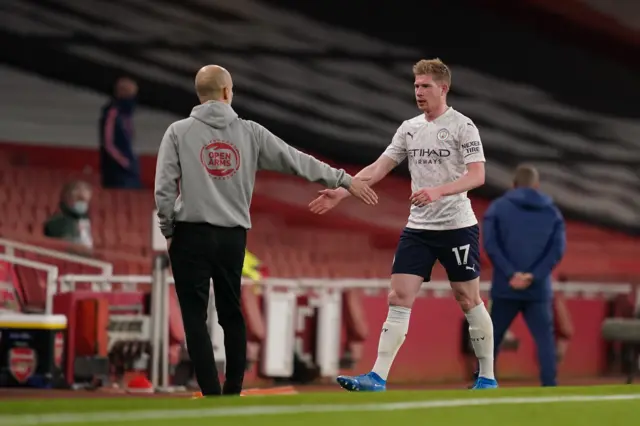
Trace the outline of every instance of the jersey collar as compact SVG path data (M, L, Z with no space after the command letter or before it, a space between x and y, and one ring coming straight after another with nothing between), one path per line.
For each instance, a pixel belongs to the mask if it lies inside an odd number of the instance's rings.
M444 119L454 111L453 108L454 107L449 106L445 112L441 115L435 119L431 121L428 121L425 115L425 122L433 124L437 124L444 120Z

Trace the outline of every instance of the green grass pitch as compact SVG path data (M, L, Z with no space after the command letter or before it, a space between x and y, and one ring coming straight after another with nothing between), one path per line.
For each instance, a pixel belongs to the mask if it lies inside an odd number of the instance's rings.
M275 426L347 426L395 426L400 425L455 426L459 425L488 426L512 425L517 426L626 426L632 424L640 411L640 385L611 386L503 389L479 391L390 391L383 393L312 393L289 396L257 396L192 400L188 398L134 398L13 400L5 400L0 403L0 426L53 425L71 425L114 426L125 425L188 426L212 425Z

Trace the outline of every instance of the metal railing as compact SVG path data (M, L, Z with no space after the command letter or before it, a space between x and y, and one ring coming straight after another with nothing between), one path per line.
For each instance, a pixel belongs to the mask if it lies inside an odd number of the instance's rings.
M45 314L49 315L53 314L53 298L57 291L58 272L58 268L55 266L27 259L17 258L12 255L0 254L0 260L17 265L23 266L46 272L47 275L45 289Z
M169 322L169 288L175 283L173 277L169 275L166 265L156 257L153 275L106 276L92 275L65 275L60 277L60 291L73 291L77 283L94 283L105 291L110 291L114 283L151 284L151 346L161 350L153 350L151 356L151 381L155 389L161 391L170 391L168 384ZM378 291L389 289L389 279L287 279L269 278L257 283L243 279L243 285L259 284L267 294L272 291L284 290L289 291L311 291L317 294L325 292L358 289ZM633 294L634 286L626 283L614 284L607 284L576 282L554 283L554 289L569 296L591 298L600 296L608 298L621 294ZM432 292L433 297L450 297L450 284L444 281L424 283L422 290ZM209 319L215 318L215 303L209 302ZM490 291L490 282L483 281L480 285L482 293ZM217 335L210 329L211 339ZM215 325L212 320L210 325L212 329Z
M243 285L257 284L264 287L275 287L303 289L328 288L335 290L362 289L381 290L389 288L389 279L292 279L268 278L258 283L248 279L243 279ZM99 287L103 284L102 291L109 291L110 285L114 283L129 284L151 284L153 280L151 275L88 275L68 274L60 277L61 291L73 291L76 283L94 283ZM565 283L553 283L553 290L570 295L581 295L585 297L590 297L600 295L608 295L629 294L633 293L634 285L630 283L565 282ZM452 290L448 281L431 281L422 285L421 291L448 292ZM491 283L487 281L480 281L480 290L487 293L490 289ZM174 284L174 276L166 276L167 284Z
M92 286L92 291L99 292L110 292L113 288L113 284L122 284L127 287L127 291L139 291L134 286L137 284L152 284L152 275L112 275L70 274L66 274L59 277L60 291L62 293L76 291L76 283L90 283Z
M111 263L68 253L51 249L48 249L15 241L0 238L0 246L4 246L5 253L4 254L8 256L15 256L15 251L17 250L31 253L39 255L92 267L101 270L103 275L110 276L113 274L113 266Z

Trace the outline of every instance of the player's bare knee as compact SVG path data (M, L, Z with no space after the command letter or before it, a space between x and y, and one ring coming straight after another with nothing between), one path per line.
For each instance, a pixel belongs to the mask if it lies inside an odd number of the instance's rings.
M479 279L463 282L451 282L451 288L455 298L462 310L466 312L483 303L480 293L479 286Z
M455 298L463 312L467 312L480 304L483 303L479 295L471 294L467 292L454 289L453 290Z
M467 312L472 309L475 305L470 299L463 297L459 299L457 299L458 303L463 312Z
M453 290L454 296L457 302L464 312L470 309L469 304L470 306L470 301L466 294L464 294L464 292Z
M415 299L415 295L410 292L399 290L391 290L388 295L388 304L391 306L395 306L411 308Z
M411 308L423 282L423 278L419 276L408 274L393 274L391 282L391 290L388 296L388 301L389 305L402 307Z

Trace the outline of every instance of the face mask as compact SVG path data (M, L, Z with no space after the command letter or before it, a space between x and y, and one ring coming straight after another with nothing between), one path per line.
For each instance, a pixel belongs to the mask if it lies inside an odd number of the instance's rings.
M73 211L77 213L78 214L85 214L88 210L88 203L85 201L77 201L73 203L72 207Z

